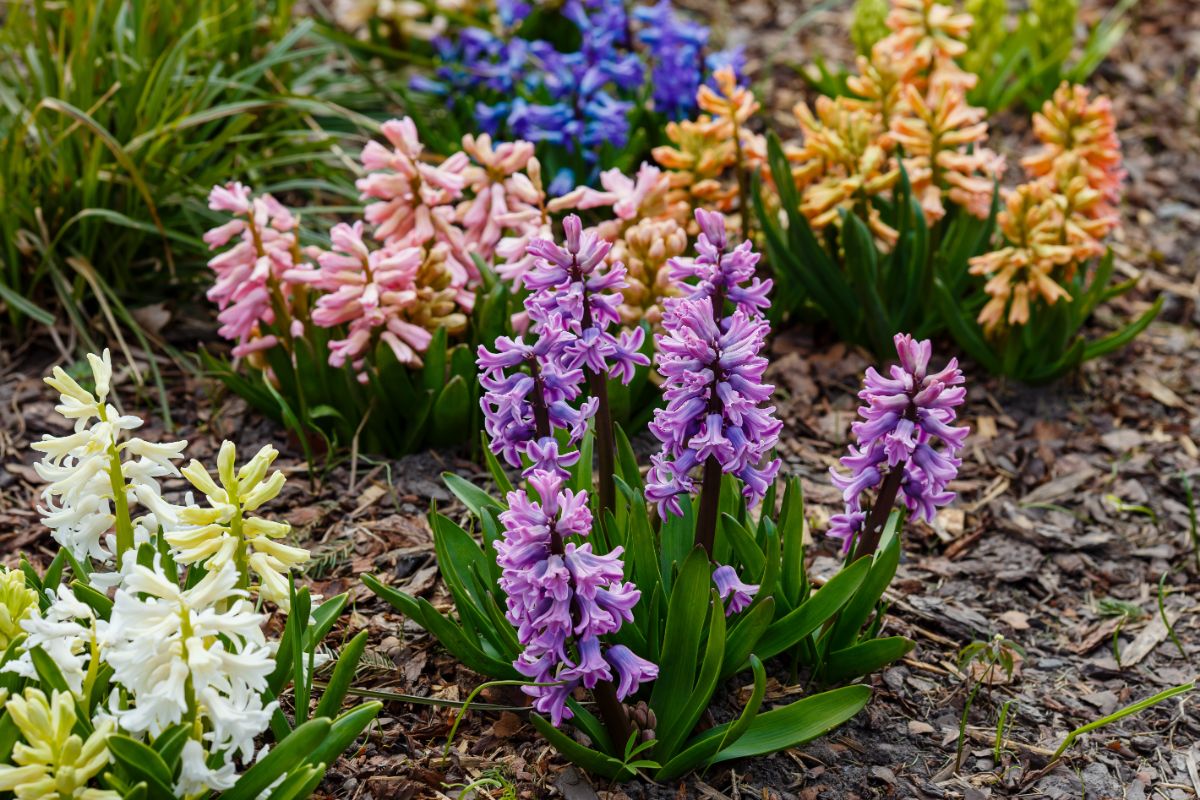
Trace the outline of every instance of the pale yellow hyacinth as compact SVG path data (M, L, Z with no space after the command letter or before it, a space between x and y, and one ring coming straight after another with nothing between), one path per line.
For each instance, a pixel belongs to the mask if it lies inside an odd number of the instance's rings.
M22 633L21 622L36 611L38 601L36 592L26 584L23 573L18 570L4 570L0 569L0 653L7 649L13 640Z
M0 765L0 792L13 792L17 800L120 800L118 792L88 788L87 783L111 762L106 742L113 729L112 721L100 721L86 741L72 731L76 723L75 698L68 693L55 691L50 699L37 688L30 688L8 700L6 710L19 729L22 740L13 747L10 764Z
M290 533L290 524L248 515L278 495L286 479L281 470L267 474L279 451L267 444L240 469L236 469L236 448L232 442L224 441L218 455L218 484L203 465L195 460L182 470L184 477L206 497L210 507L189 506L179 511L180 522L193 527L167 532L166 539L178 551L177 560L184 564L203 563L208 570L219 569L231 560L240 571L242 584L249 586L251 572L259 579L259 594L287 611L289 604L289 579L286 572L310 559L309 551L279 542Z

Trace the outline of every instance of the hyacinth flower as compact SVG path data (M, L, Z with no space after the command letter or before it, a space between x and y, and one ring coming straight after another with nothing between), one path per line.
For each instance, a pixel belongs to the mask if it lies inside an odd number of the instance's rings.
M523 649L513 666L538 684L522 687L534 700L534 709L549 716L555 727L574 716L566 702L579 686L591 690L614 741L627 741L631 724L621 702L658 675L658 666L641 658L623 645L608 646L601 637L616 633L624 623L633 621L633 609L642 594L634 585L623 581L624 569L621 546L603 555L593 553L591 543L578 544L568 539L588 537L593 523L586 492L566 490L562 476L552 472L534 471L528 479L541 501L532 498L522 489L507 494L508 509L499 516L505 533L496 544L497 562L502 570L500 585L506 594L507 620L514 626Z
M957 12L953 6L940 3L935 0L894 0L886 21L892 33L876 44L896 58L911 59L919 73L919 88L924 89L945 86L957 87L965 91L971 89L977 81L976 76L960 67L957 60L966 54L968 49L966 42L970 34L974 21L971 15Z
M908 113L892 120L891 138L905 150L904 165L927 218L938 221L946 214L944 196L977 218L986 219L990 214L995 179L1003 172L1003 159L983 146L987 139L986 110L968 105L962 88L944 85L932 87L926 95L910 84L905 87Z
M11 570L0 568L0 652L5 651L14 639L22 633L22 621L36 613L38 609L38 594L26 584L24 574L19 570Z
M85 738L76 731L78 716L76 698L68 692L53 691L49 697L38 688L29 687L21 694L9 698L3 707L22 739L12 746L11 763L0 765L0 792L11 793L19 800L121 800L120 792L88 788L89 782L108 768L111 760L107 742L116 727L111 719L97 720L93 724Z
M1091 188L1101 192L1107 202L1096 210L1097 216L1110 216L1113 212L1111 205L1119 200L1121 186L1125 177L1111 100L1103 95L1092 99L1086 86L1074 86L1064 82L1033 118L1034 133L1042 144L1040 150L1022 160L1022 165L1031 177L1051 179L1063 170L1079 170L1086 178Z
M231 441L223 441L217 459L219 485L202 464L194 459L181 473L208 500L209 508L191 505L179 509L180 527L166 532L166 540L177 550L176 559L180 564L202 564L210 571L220 570L227 565L233 565L239 589L249 589L252 575L257 577L259 595L287 611L290 603L288 574L291 569L308 561L310 556L307 550L287 545L280 541L290 533L290 524L250 515L279 494L286 480L282 471L268 472L279 452L268 444L238 470L236 466L236 447Z
M94 393L83 388L59 366L44 381L61 395L55 411L74 423L74 432L65 436L45 435L31 447L44 455L34 467L41 479L47 482L39 512L57 542L79 559L90 558L102 564L113 562L120 568L122 557L174 517L174 507L163 499L157 480L181 474L173 462L181 458L186 442L153 443L128 435L144 423L138 416L122 414L109 400L113 376L110 352L106 348L100 357L89 353L87 359L94 385ZM129 511L135 502L147 511L136 519Z
M844 493L845 511L831 519L828 535L842 540L845 553L854 548L856 558L870 556L877 550L886 521L899 497L915 517L931 523L938 508L950 502L955 495L945 487L955 478L962 460L957 457L970 430L965 426L955 427L956 410L965 400L964 378L954 358L940 371L930 372L932 345L928 340L917 341L905 333L894 337L899 363L892 366L886 378L869 366L859 396L865 404L858 410L862 419L851 426L855 441L840 464L850 472L846 473L831 468L831 482ZM875 490L874 503L864 504L864 494Z
M900 177L900 170L888 152L891 143L883 138L879 121L875 115L844 98L832 99L820 96L815 103L816 115L801 103L793 109L803 135L803 146L789 153L795 185L802 190L800 211L816 230L840 223L842 210L858 214L878 240L888 247L894 244L898 235L896 230L884 222L872 200L895 186Z
M542 326L563 327L571 336L561 348L562 367L568 370L582 369L587 378L590 396L595 402L595 423L600 481L599 501L602 509L615 508L615 438L608 400L607 379L611 377L627 385L633 379L635 367L649 365L649 360L641 351L645 333L640 327L614 335L609 329L620 322L618 308L623 298L620 291L626 287L624 266L605 260L612 246L593 230L584 230L579 216L571 214L564 221L564 245L559 245L550 239L537 239L527 246L536 259L524 282L532 291L525 304L537 334Z
M454 277L446 266L446 249L437 245L431 250L391 245L372 251L363 239L363 223L359 220L352 225L340 222L331 229L332 250L317 253L318 268L290 269L284 277L294 284L306 284L320 291L310 316L313 324L326 328L347 325L346 337L329 341L329 365L339 368L349 362L358 374L359 382L367 382L366 358L377 340L387 345L401 364L418 367L436 329L443 327L451 334L462 333L468 323L460 302L463 294L454 287Z
M757 258L749 242L730 249L721 214L699 210L695 213L701 230L695 260L672 262L673 273L698 279L691 295L667 300L661 334L656 334L658 371L662 377L666 407L657 409L649 428L662 445L647 476L646 498L657 506L661 516L683 514L679 497L701 491L695 542L711 556L718 518L720 487L724 472L743 480L743 494L752 504L761 500L780 469L779 459L768 459L782 426L768 402L774 387L761 383L767 360L760 355L770 326L761 315L772 282L751 279ZM754 590L719 567L714 577L723 598L730 598L727 614L745 607L741 598ZM702 474L700 487L691 474L698 469ZM735 307L731 314L724 313L727 302Z
M572 404L582 393L583 369L567 366L566 348L575 341L575 335L567 329L561 317L555 316L540 323L531 335L535 341L528 345L522 337L499 337L492 352L481 344L477 352L481 386L485 390L480 402L490 449L515 467L521 467L525 456L533 463L531 469L558 472L570 465L579 454L560 453L553 431L565 430L572 445L581 439L597 407L597 399L589 398L577 408Z
M1005 208L997 217L997 224L1007 243L999 249L970 259L970 273L988 278L983 290L991 297L980 313L978 321L990 336L1002 331L1006 325L1022 325L1030 320L1030 302L1039 298L1051 306L1059 300L1070 300L1070 295L1055 278L1055 270L1071 263L1075 255L1073 248L1063 239L1063 222L1051 190L1042 182L1022 184L1005 195Z
M478 271L469 255L466 234L458 224L456 205L462 197L470 159L465 152L459 151L437 164L428 163L414 122L408 117L383 123L381 129L392 149L374 141L368 142L362 153L362 165L369 173L356 181L356 186L367 204L363 218L373 226L372 236L389 248L400 249L414 247L429 249L440 246L446 251L445 264L451 276L451 286L457 291L459 303L469 310L473 303L473 294L467 287L479 278Z
M39 611L35 595L33 606L21 621L20 627L26 636L21 653L0 668L0 673L11 673L33 681L40 679L32 654L35 648L40 649L54 662L68 689L78 697L89 696L98 677L98 663L93 663L93 657L105 646L107 623L97 619L94 611L76 597L70 586L60 584L54 589L46 589L46 595L50 602L45 611Z
M135 566L116 593L107 632L105 658L113 670L113 681L129 692L135 703L114 713L122 730L156 737L170 727L183 723L193 725L192 745L184 751L184 795L207 789L223 791L237 782L235 756L245 763L252 761L256 752L255 739L266 730L277 701L262 702L268 679L276 664L262 630L263 615L254 613L245 592L238 588L239 573L231 562L209 572L194 587L182 589L162 572L161 566ZM225 753L222 766L210 769L206 763L206 753Z
M234 219L205 233L203 240L213 250L224 247L236 237L235 245L213 257L207 264L216 274L214 285L207 291L207 298L218 305L219 333L223 338L237 342L232 355L239 357L275 347L279 338L263 329L275 325L277 313L288 313L288 287L283 275L296 264L298 254L297 221L289 211L268 194L253 197L249 188L238 182L212 188L208 200L208 208L233 215Z
M660 0L655 5L637 7L632 15L639 24L637 39L648 50L653 64L650 79L655 110L664 114L671 120L683 119L695 109L694 99L703 81L705 64L704 53L708 43L709 31L707 27L689 20L677 13L669 0Z

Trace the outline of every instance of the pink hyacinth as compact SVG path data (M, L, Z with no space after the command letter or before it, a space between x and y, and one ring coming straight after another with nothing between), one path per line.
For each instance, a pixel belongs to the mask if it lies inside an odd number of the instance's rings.
M211 259L207 264L216 274L216 279L206 296L219 307L220 336L237 343L232 352L238 357L269 348L278 343L275 335L264 332L264 327L275 323L275 314L272 293L285 303L290 294L283 275L293 267L297 246L297 221L289 211L268 194L254 197L249 187L233 181L225 186L215 186L209 194L208 208L234 215L234 219L207 232L203 238L210 249L217 250L236 240L234 245Z
M464 230L468 246L486 260L491 260L507 228L514 228L520 232L530 231L541 216L538 206L542 196L523 172L533 158L534 144L524 141L493 143L487 133L475 138L468 134L462 140L463 149L474 161L462 173L473 196L458 205L458 221Z
M460 303L469 308L473 298L469 288L480 276L470 256L467 236L457 222L457 202L462 199L467 180L464 173L470 162L468 155L460 151L436 165L422 160L423 149L414 122L409 118L385 122L381 128L392 149L373 141L368 143L362 152L362 161L369 174L355 183L363 199L372 201L366 206L364 217L374 228L372 235L390 248L422 247L429 249L441 244L446 251L446 265L451 274L453 285L460 293Z
M339 223L330 231L334 249L317 254L318 269L292 269L284 276L290 281L307 284L324 292L318 297L312 316L313 324L327 328L348 324L345 338L330 340L330 366L340 367L349 361L360 373L360 380L364 380L364 359L376 336L390 348L400 363L417 367L432 338L432 331L412 320L422 317L428 309L426 290L420 282L422 268L426 261L426 252L418 247L370 249L363 239L363 222L351 224ZM465 324L465 318L455 318L451 325Z

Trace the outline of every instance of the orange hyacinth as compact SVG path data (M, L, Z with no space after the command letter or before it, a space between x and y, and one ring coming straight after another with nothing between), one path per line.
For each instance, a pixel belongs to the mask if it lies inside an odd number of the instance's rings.
M989 277L984 289L991 298L977 318L987 334L992 335L1008 325L1026 324L1030 317L1030 302L1039 298L1052 305L1060 299L1070 300L1070 295L1054 277L1056 267L1070 265L1075 255L1073 249L1062 242L1062 217L1050 190L1044 183L1027 183L1005 194L1006 209L997 216L998 226L1008 242L1004 248L970 259L970 274Z
M643 319L657 328L662 318L664 299L682 294L681 286L670 278L666 265L671 258L681 256L687 248L688 238L685 229L673 219L643 219L626 230L622 238L617 240L609 254L609 262L622 262L626 269L626 287L621 290L624 299L618 309L622 324L634 327Z
M877 44L898 59L913 59L917 71L926 72L921 86L952 85L967 89L973 87L977 79L975 75L962 69L956 60L967 52L967 39L974 21L970 14L956 13L953 7L930 0L894 0L887 21L888 27L894 32Z
M1003 169L1003 159L981 145L987 141L988 129L985 110L968 105L961 89L945 86L931 88L928 99L912 84L905 86L905 95L911 114L892 120L891 136L905 151L904 165L925 213L930 220L942 219L946 212L942 197L947 197L976 217L986 218L990 212L994 181Z
M895 243L897 232L883 221L869 199L892 188L899 179L899 169L880 140L881 129L875 116L844 98L832 99L821 96L816 101L816 115L805 105L799 104L793 109L803 134L803 146L789 153L796 185L803 190L800 210L815 228L822 228L840 219L839 210L844 209L862 215L875 236L888 247Z
M847 78L847 86L857 97L847 99L852 107L864 109L877 116L885 133L890 127L892 119L907 111L905 86L913 81L917 64L912 59L898 58L887 48L876 45L872 51L870 59L862 56L857 57L858 74Z
M1103 95L1090 100L1088 89L1082 86L1073 86L1064 82L1033 118L1034 133L1044 146L1039 151L1021 161L1030 176L1039 177L1052 175L1069 163L1071 158L1078 159L1081 172L1085 175L1090 186L1100 192L1110 204L1119 200L1121 182L1125 178L1111 101ZM1097 214L1106 215L1111 213L1111 207L1097 208Z

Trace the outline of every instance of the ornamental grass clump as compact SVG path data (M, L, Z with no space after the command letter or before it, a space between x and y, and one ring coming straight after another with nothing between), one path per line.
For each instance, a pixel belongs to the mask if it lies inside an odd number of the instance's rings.
M564 245L547 238L532 241L526 333L479 349L491 469L500 497L448 472L445 483L471 513L464 527L435 510L430 517L440 569L456 606L456 618L372 576L364 579L370 588L432 634L467 666L489 678L521 682L533 701L532 723L561 753L595 774L624 781L642 773L654 780L670 780L721 761L771 752L817 737L855 715L870 698L866 686L844 684L900 657L913 646L904 637L884 636L882 594L897 568L903 500L925 520L952 496L944 490L966 430L952 427L953 407L962 402L962 380L954 365L931 373L929 343L902 339L902 361L890 381L870 373L871 403L864 447L887 455L875 468L885 483L870 510L885 521L873 551L860 547L840 572L818 588L806 577L803 504L797 479L779 480L781 461L772 454L781 429L764 376L771 282L755 276L759 257L750 241L731 240L723 214L697 211L695 256L667 261L679 293L665 299L654 361L664 398L649 427L661 446L644 473L623 430L602 414L604 376L621 379L636 365L637 342L613 335L624 274L599 235L572 215L563 224ZM810 695L765 711L766 660L784 654L815 680ZM753 684L739 718L701 730L697 727L724 680L740 675ZM902 496L884 491L895 479L880 466L889 458L905 478ZM495 456L523 470L516 486ZM946 450L932 450L933 436L946 441Z
M894 0L887 21L890 33L874 42L837 97L819 96L812 107L796 106L801 141L786 146L772 134L766 144L771 183L758 182L754 195L769 264L784 286L776 312L824 320L845 340L866 345L880 357L891 351L893 335L906 330L921 338L948 331L988 371L1032 383L1051 381L1130 341L1156 314L1155 306L1125 328L1090 340L1080 332L1097 305L1130 289L1130 282L1109 286L1113 268L1104 240L1117 224L1123 170L1111 107L1106 98L1092 98L1085 88L1064 84L1034 117L1033 128L1041 147L1019 159L1030 181L1012 190L998 188L1005 173L1006 159L988 148L989 113L971 102L979 77L962 66L976 19L936 0Z
M307 550L279 542L290 532L286 524L249 514L277 495L285 480L281 471L266 475L276 452L269 445L238 470L233 444L225 441L218 458L219 486L198 461L178 470L187 442L155 444L129 435L143 420L117 411L110 355L89 355L90 389L58 367L46 382L60 393L59 413L76 424L73 434L45 437L33 446L44 455L37 472L48 482L40 511L61 549L42 575L23 559L20 569L0 573L0 720L0 790L22 798L200 798L218 791L224 798L303 798L315 791L327 768L379 712L380 704L370 703L339 713L365 642L365 633L344 647L324 693L312 708L315 669L329 659L317 650L349 599L344 593L313 608L308 589L297 586L292 568L308 559ZM164 496L158 480L182 475L206 496L211 507L201 509L187 494L180 505ZM269 610L287 615L280 639L267 635ZM292 715L279 705L290 687Z

